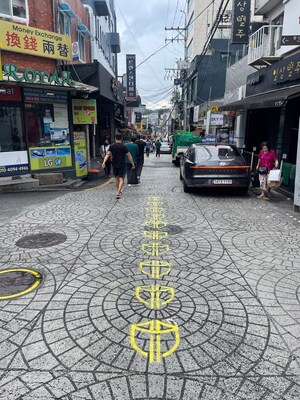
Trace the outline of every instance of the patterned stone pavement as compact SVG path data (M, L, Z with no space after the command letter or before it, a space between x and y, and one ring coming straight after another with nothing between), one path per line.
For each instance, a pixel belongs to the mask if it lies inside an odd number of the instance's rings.
M25 212L14 219L1 223L0 270L23 268L40 272L44 280L38 288L22 296L0 301L0 400L80 399L113 400L167 399L174 400L242 400L300 400L300 224L296 215L290 217L278 203L278 196L270 203L258 201L253 194L247 197L211 194L184 194L177 170L171 163L168 155L158 160L152 158L146 161L142 183L139 187L127 187L121 200L115 201L113 184L90 190L69 193ZM21 247L19 240L32 234L60 233L63 243Z

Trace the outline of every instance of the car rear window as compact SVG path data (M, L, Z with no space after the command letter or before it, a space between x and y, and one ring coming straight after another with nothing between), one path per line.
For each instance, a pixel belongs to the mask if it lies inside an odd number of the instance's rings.
M237 157L241 157L241 155L237 149L233 147L224 145L225 146L197 146L195 151L196 157L196 162L213 161L218 161L231 160L236 158Z

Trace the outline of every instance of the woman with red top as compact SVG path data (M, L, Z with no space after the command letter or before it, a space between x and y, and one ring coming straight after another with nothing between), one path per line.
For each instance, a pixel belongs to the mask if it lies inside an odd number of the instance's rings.
M264 166L266 170L265 173L259 173L259 177L261 193L261 194L257 197L262 199L269 200L270 198L270 190L267 186L267 175L269 171L275 168L278 168L278 159L276 154L275 151L270 149L270 146L268 142L262 142L261 146L261 150L260 150L258 163L256 169L258 170Z

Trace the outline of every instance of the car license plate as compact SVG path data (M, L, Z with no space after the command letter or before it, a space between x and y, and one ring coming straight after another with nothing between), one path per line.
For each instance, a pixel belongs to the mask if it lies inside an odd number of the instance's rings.
M222 179L218 180L213 180L213 184L232 184L232 180L229 180Z

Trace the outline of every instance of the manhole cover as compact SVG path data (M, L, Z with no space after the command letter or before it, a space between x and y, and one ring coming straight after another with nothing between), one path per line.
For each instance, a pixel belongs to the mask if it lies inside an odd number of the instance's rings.
M16 244L18 247L25 248L29 248L31 249L48 247L57 245L62 243L66 241L67 238L66 235L58 233L37 233L39 234L30 235L22 238L17 241Z
M158 230L165 232L168 232L170 234L178 234L182 232L183 232L183 228L177 225L168 225L164 227L162 227ZM153 231L158 229L156 229L151 227L145 226L144 230L145 229L147 231Z
M0 271L0 300L6 300L23 295L37 288L41 284L42 280L42 276L39 272L32 270L19 268L17 269L12 269Z

